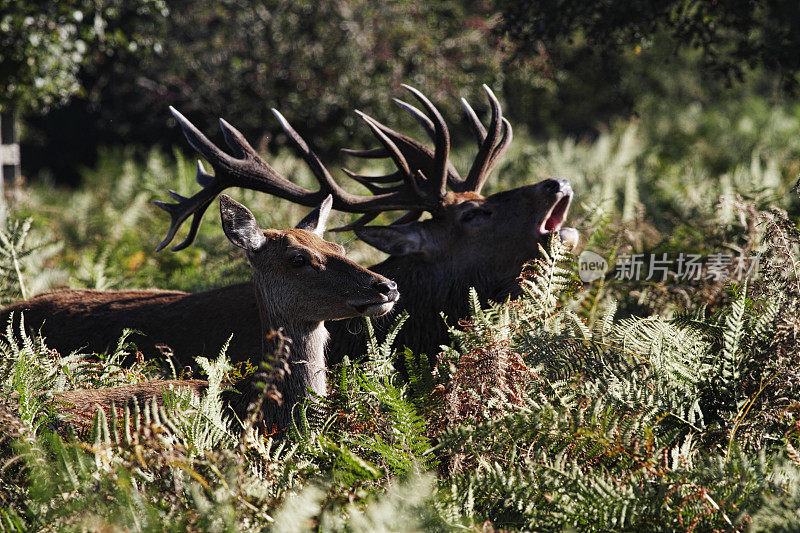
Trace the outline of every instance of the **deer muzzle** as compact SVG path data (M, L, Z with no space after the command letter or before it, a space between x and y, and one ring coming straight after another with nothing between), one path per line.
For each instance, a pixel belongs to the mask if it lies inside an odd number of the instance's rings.
M381 316L391 311L394 305L399 299L399 292L397 289L397 285L393 280L383 279L372 284L372 288L377 292L377 297L369 301L351 304L359 314L365 316L374 317Z

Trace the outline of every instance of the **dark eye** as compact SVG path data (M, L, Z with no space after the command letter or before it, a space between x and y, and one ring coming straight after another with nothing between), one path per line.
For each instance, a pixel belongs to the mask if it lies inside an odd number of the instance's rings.
M467 223L479 218L491 216L491 212L486 210L480 209L476 209L466 212L461 218L461 222Z
M299 268L305 266L308 262L307 258L302 255L294 255L290 260L291 266L295 268Z

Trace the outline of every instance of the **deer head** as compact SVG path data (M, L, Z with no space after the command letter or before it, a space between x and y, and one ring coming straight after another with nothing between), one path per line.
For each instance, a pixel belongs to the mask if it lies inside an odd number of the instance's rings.
M220 211L223 229L229 240L244 251L253 271L255 284L261 296L263 309L270 317L273 324L304 322L312 324L324 321L359 316L380 316L390 311L399 297L396 283L347 259L343 247L322 238L333 199L328 197L292 230L260 229L253 214L244 206L223 194L220 198Z
M493 268L496 275L516 277L523 263L538 254L538 245L545 245L549 234L559 230L563 240L571 246L577 242L577 231L561 227L572 197L572 190L567 180L547 180L534 185L498 193L488 197L467 193L455 193L427 220L381 226L357 226L353 228L359 239L392 256L410 256L418 261L434 264L448 264L451 269L467 271L483 271Z
M478 145L478 152L466 177L462 178L448 161L449 131L439 112L425 97L412 88L406 86L424 106L427 114L405 102L395 99L396 103L418 120L434 142L435 148L433 152L422 144L387 127L366 115L362 116L384 147L377 149L345 152L358 157L373 158L392 157L399 171L392 175L374 177L360 176L346 171L348 175L378 194L386 190L379 185L402 175L419 197L428 200L389 226L367 226L362 219L342 229L353 229L360 239L393 256L412 256L418 261L447 266L448 271L474 272L476 277L517 278L522 264L538 254L540 244L544 245L550 234L557 232L569 247L577 244L578 232L571 228L562 228L574 193L568 181L551 179L484 197L480 192L490 173L513 139L511 126L501 114L499 103L489 88L485 86L492 113L488 132L467 101L462 101ZM423 210L430 213L431 219L416 222Z

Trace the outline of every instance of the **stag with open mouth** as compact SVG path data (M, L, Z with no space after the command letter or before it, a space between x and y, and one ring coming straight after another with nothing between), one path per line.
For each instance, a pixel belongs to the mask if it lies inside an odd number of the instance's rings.
M390 256L370 269L396 281L403 296L394 309L407 311L410 317L397 339L397 345L433 355L449 340L443 314L452 324L468 314L468 289L473 286L483 300L500 300L520 294L518 277L524 265L539 256L539 245L545 245L554 231L571 247L579 240L577 230L563 227L573 193L566 179L550 179L483 197L480 191L512 142L512 129L492 91L484 85L491 113L487 128L470 105L462 99L469 126L477 142L477 155L463 178L449 160L450 134L442 115L426 97L412 87L404 86L423 109L396 98L394 102L416 119L433 142L433 148L396 131L365 114L358 113L382 145L375 149L344 151L360 158L391 158L397 171L385 176L363 176L344 170L347 175L373 193L363 197L346 191L334 179L307 143L279 112L273 111L294 148L309 166L320 185L317 191L305 189L280 175L250 145L242 134L224 120L219 121L229 150L224 152L176 110L172 110L189 142L215 170L212 176L198 161L197 181L203 188L188 199L169 190L176 203L157 202L173 219L166 237L157 249L162 249L172 241L183 222L192 217L187 238L171 249L179 250L192 244L205 210L219 193L232 186L254 189L312 208L331 194L334 209L362 215L339 231L352 230L359 238ZM260 352L258 311L252 283L243 283L197 294L168 291L68 291L36 297L11 310L27 310L27 324L37 329L46 318L59 315L59 331L47 330L56 321L48 319L43 331L54 346L65 353L88 344L91 349L101 350L114 345L124 326L147 334L136 339L145 355L158 354L153 345L167 344L182 363L190 363L197 355L214 354L233 332L228 354L238 361ZM358 356L366 350L360 322L347 321L330 322L329 362L339 362L344 355ZM369 224L385 211L404 212L394 223L383 226ZM175 330L170 323L192 324L190 328ZM385 319L375 321L379 332L390 322ZM425 212L431 218L420 220Z

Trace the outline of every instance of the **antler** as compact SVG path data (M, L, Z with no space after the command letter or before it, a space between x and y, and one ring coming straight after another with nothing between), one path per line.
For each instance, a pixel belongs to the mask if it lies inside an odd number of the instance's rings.
M467 177L462 183L464 185L451 184L456 190L480 192L493 168L506 151L513 137L512 127L508 121L503 117L499 102L489 87L484 84L483 88L489 100L491 108L491 118L489 132L485 129L472 108L465 99L461 99L469 120L471 128L479 146L479 150ZM502 127L502 137L498 143Z
M314 152L277 110L271 109L294 147L309 167L319 183L319 190L313 191L300 187L281 175L260 157L241 133L223 119L219 121L230 154L221 150L179 112L170 106L170 110L178 121L190 145L210 163L214 170L213 175L206 172L198 160L196 180L203 188L188 199L171 190L167 192L177 203L153 202L170 214L172 220L166 236L155 250L160 251L170 243L185 220L192 216L192 221L186 239L171 249L177 251L188 247L195 239L204 213L215 197L228 187L237 186L267 193L310 207L316 206L328 195L333 196L333 207L340 211L364 214L354 222L333 230L343 231L368 223L384 211L398 210L407 211L395 224L417 220L425 210L434 213L445 204L449 195L447 185L455 192L480 191L492 169L507 149L512 137L512 127L502 115L499 102L490 89L484 84L491 108L491 119L488 132L466 101L462 99L472 129L478 143L479 150L466 178L461 178L449 160L450 134L442 115L424 95L413 87L403 85L420 103L426 112L398 99L393 100L420 123L434 142L434 150L384 125L363 113L358 112L383 146L372 150L342 150L348 154L364 158L391 158L398 169L395 173L383 176L362 176L343 169L347 175L367 188L373 196L360 196L349 193L338 185Z
M426 202L407 187L390 187L379 191L372 188L373 196L361 196L350 194L338 185L313 151L277 110L272 110L295 148L306 162L320 185L319 191L310 191L293 183L281 175L260 157L241 133L221 118L219 123L231 153L226 153L211 142L206 136L178 111L170 106L170 111L178 121L190 145L210 163L214 170L213 175L207 173L202 164L198 161L196 180L203 188L188 199L171 190L167 192L178 203L152 202L170 214L172 220L165 239L158 245L156 251L163 249L173 240L181 224L192 215L192 221L186 239L171 249L177 251L188 247L195 239L204 213L215 197L228 187L237 186L268 193L308 207L317 206L329 193L333 198L333 207L341 211L367 214L374 218L383 210L411 210L430 205L432 199L425 197ZM408 166L395 146L392 155L399 167L408 170Z
M454 192L480 192L490 173L507 149L513 137L511 124L503 117L499 102L489 87L483 84L491 109L491 116L489 132L481 123L476 114L466 100L462 99L472 131L477 141L479 150L466 178L461 178L450 162L441 160L441 155L448 152L442 148L446 145L449 150L449 135L440 114L416 89L403 85L409 90L422 102L428 112L427 115L413 105L398 99L393 99L397 104L419 122L436 145L437 150L433 152L424 145L373 120L372 121L398 148L408 162L412 172L430 173L439 177L445 172L446 182ZM404 170L399 167L398 173L386 176L368 177L348 174L371 190L379 183L386 183L398 180L398 174L403 175ZM374 159L388 157L390 152L385 149L373 150L342 150L346 153L357 157Z

